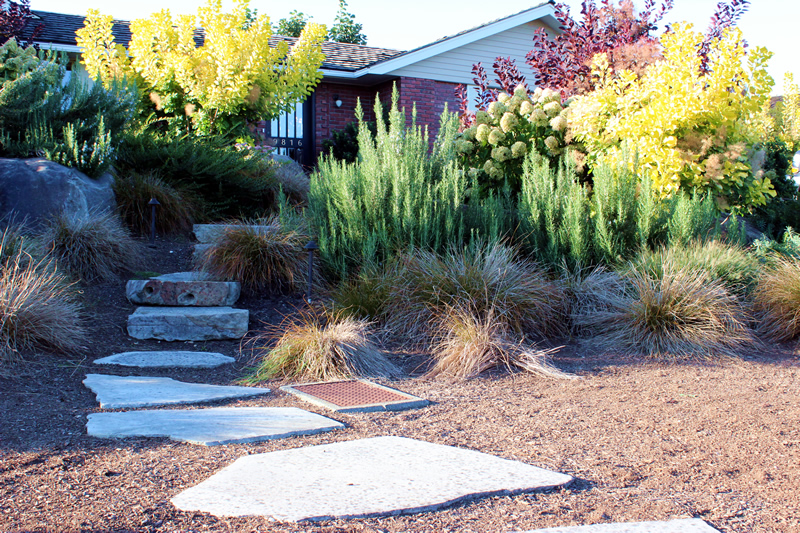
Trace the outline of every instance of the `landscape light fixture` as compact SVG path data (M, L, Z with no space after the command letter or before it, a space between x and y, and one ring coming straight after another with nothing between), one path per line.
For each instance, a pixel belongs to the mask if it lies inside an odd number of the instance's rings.
M341 108L343 104L343 102L338 95L334 95L334 101L335 105L337 108Z
M316 242L312 240L307 243L303 248L308 251L308 286L307 290L306 299L307 303L311 304L312 302L313 271L313 267L314 251L320 249Z
M156 198L151 198L148 204L151 206L151 223L150 242L149 246L153 248L155 247L156 221L156 206L161 205Z

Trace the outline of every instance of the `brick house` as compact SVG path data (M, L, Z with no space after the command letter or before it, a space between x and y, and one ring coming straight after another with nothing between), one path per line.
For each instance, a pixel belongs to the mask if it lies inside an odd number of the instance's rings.
M416 104L418 124L427 125L432 135L437 132L439 117L447 103L449 110L457 110L455 88L460 84L472 86L472 64L480 62L489 69L498 56L512 57L527 79L534 79L524 59L532 45L531 40L535 29L544 28L549 32L559 31L551 0L523 11L444 38L410 51L403 51L333 42L325 42L321 48L326 57L321 68L323 79L306 101L297 105L294 111L262 124L263 132L270 142L306 165L313 165L322 150L322 141L354 119L356 102L360 97L367 120L374 120L373 105L376 94L384 102L389 100L393 85L398 87L401 106L409 110ZM34 41L42 47L66 51L75 57L79 54L74 32L83 26L83 16L31 10L35 19L29 27L43 22L43 30ZM115 21L113 31L117 42L127 46L131 36L127 21ZM274 39L293 41L290 37L275 36Z

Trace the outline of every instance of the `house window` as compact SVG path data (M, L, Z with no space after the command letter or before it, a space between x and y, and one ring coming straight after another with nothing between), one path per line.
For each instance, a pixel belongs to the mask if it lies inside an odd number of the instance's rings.
M299 155L302 151L305 137L304 122L304 107L303 103L296 103L293 109L270 121L267 125L265 135L268 144L276 147L277 153L291 157L296 160L300 159Z

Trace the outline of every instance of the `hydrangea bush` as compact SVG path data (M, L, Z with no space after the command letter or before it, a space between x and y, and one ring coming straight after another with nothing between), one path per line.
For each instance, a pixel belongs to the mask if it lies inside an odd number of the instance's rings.
M567 126L566 109L560 93L549 89L537 89L530 95L524 85L518 85L512 94L500 93L496 101L490 103L485 111L479 110L476 114L474 124L459 134L455 146L463 165L472 179L477 179L483 196L508 184L514 194L519 191L523 164L528 153L534 151L554 161L564 152Z

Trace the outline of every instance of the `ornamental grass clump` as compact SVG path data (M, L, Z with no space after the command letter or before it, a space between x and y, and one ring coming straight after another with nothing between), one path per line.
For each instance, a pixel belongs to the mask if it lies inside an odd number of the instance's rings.
M369 338L369 322L352 318L313 312L300 312L298 317L288 319L281 325L254 339L253 346L259 346L273 336L279 337L277 343L260 361L254 371L243 380L247 383L255 383L274 378L288 378L309 381L321 381L357 377L375 377L394 378L402 375L400 369L390 361Z
M759 319L758 333L776 341L786 341L794 339L800 335L800 261L790 257L775 257L760 278L753 294L755 310Z
M422 345L432 336L437 320L452 308L467 310L475 316L485 318L490 311L515 334L545 337L564 333L563 307L564 297L560 287L549 279L544 271L531 261L519 258L513 248L495 242L487 244L478 244L459 250L453 247L442 256L421 250L400 257L398 278L395 284L395 293L389 304L387 324L390 330L405 335L414 335Z
M631 265L622 274L599 269L589 274L583 282L575 287L575 300L572 306L571 316L575 332L590 338L592 342L606 350L674 359L736 354L753 341L744 311L738 300L727 291L722 281L711 279L705 272L691 269L668 260L663 265L659 274L652 272L642 265Z
M519 336L512 331L502 316L498 316L493 308L488 310L484 316L475 315L470 309L446 309L444 316L438 317L434 343L431 350L436 363L428 372L429 377L444 374L464 379L472 378L491 368L519 369L550 377L564 377L568 376L550 364L548 355L555 350L543 350L522 341Z
M76 352L85 342L85 331L81 322L80 310L72 287L63 275L50 265L32 260L31 256L23 252L6 253L7 233L4 231L0 253L6 258L0 270L0 365L22 359L21 351L37 348L66 353Z
M142 253L142 244L133 239L118 217L113 214L94 214L84 217L62 213L52 219L40 238L43 251L50 255L60 266L82 281L106 281L114 279L121 274L135 270Z
M125 223L131 230L139 234L146 235L151 231L152 207L148 204L152 198L160 202L155 211L156 217L156 230L159 235L190 231L194 220L199 213L194 197L189 191L167 183L155 172L142 173L132 172L115 177L114 188L118 212Z
M221 279L230 279L240 282L245 290L252 291L264 290L275 293L295 292L305 281L306 261L303 247L309 239L301 230L290 228L280 222L277 216L263 222L248 224L237 224L227 230L203 255L199 262L199 268Z

